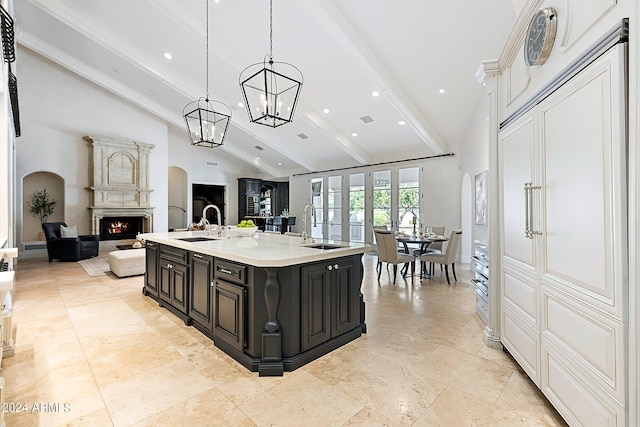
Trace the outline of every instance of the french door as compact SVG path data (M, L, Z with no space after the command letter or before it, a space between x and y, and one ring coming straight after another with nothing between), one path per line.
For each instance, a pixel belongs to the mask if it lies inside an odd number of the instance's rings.
M343 188L344 175L332 175L330 176L319 177L311 179L311 201L315 208L316 221L311 220L311 236L315 238L321 238L341 241L342 240L348 240L348 238L343 239L343 224L347 223L343 219Z
M373 226L386 226L391 229L411 234L424 223L420 207L421 196L420 183L421 168L416 166L373 171L371 190Z
M310 200L315 209L315 223L310 216L311 225L307 225L312 237L335 240L373 243L373 226L383 226L410 234L423 223L420 204L421 198L420 188L421 174L421 166L408 166L354 173L320 176L310 179Z

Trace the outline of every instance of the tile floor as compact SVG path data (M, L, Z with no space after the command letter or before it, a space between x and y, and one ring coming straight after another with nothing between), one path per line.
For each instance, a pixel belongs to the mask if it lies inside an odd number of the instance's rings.
M89 277L77 263L48 262L44 259L18 261L13 307L15 354L2 361L6 401L14 405L4 417L8 427L31 426L472 426L565 426L564 422L508 354L485 346L482 340L482 326L474 311L475 300L468 265L458 264L458 282L449 286L439 272L431 280L399 280L393 286L390 275L384 270L379 284L375 278L376 255L366 254L364 288L368 334L283 377L262 377L248 371L213 346L211 341L142 294L143 276L121 279L114 276Z

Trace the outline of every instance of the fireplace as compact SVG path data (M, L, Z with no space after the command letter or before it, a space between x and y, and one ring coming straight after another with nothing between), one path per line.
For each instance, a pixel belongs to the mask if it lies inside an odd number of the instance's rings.
M138 233L143 233L143 217L137 217L133 216L125 217L119 216L117 217L103 217L100 221L100 240L109 240L132 239L136 237Z
M153 190L149 186L149 156L153 145L134 141L114 138L84 136L90 149L89 158L89 188L90 200L89 207L92 219L91 229L93 234L100 235L102 240L130 239L135 238L138 233L153 233L153 208L150 204L150 195Z

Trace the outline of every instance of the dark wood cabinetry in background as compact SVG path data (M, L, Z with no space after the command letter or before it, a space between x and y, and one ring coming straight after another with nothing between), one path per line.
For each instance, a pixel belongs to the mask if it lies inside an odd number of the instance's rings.
M289 209L289 182L267 181L251 178L238 178L238 221L247 216L260 215L260 203L265 202L264 193L263 188L267 188L271 190L271 194L269 198L270 206L271 216L276 216L281 214L284 209Z

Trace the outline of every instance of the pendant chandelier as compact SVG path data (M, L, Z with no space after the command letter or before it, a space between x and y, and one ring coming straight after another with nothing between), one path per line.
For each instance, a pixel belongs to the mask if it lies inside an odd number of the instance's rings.
M249 118L251 122L269 126L274 128L292 121L303 81L303 76L299 69L288 63L274 61L272 53L273 41L273 15L272 0L270 0L270 49L263 61L249 66L241 72L239 80Z
M206 97L191 102L184 107L183 112L188 134L192 145L202 146L210 148L215 148L223 145L227 130L231 117L231 109L225 104L221 102L209 100L209 0L206 1Z

